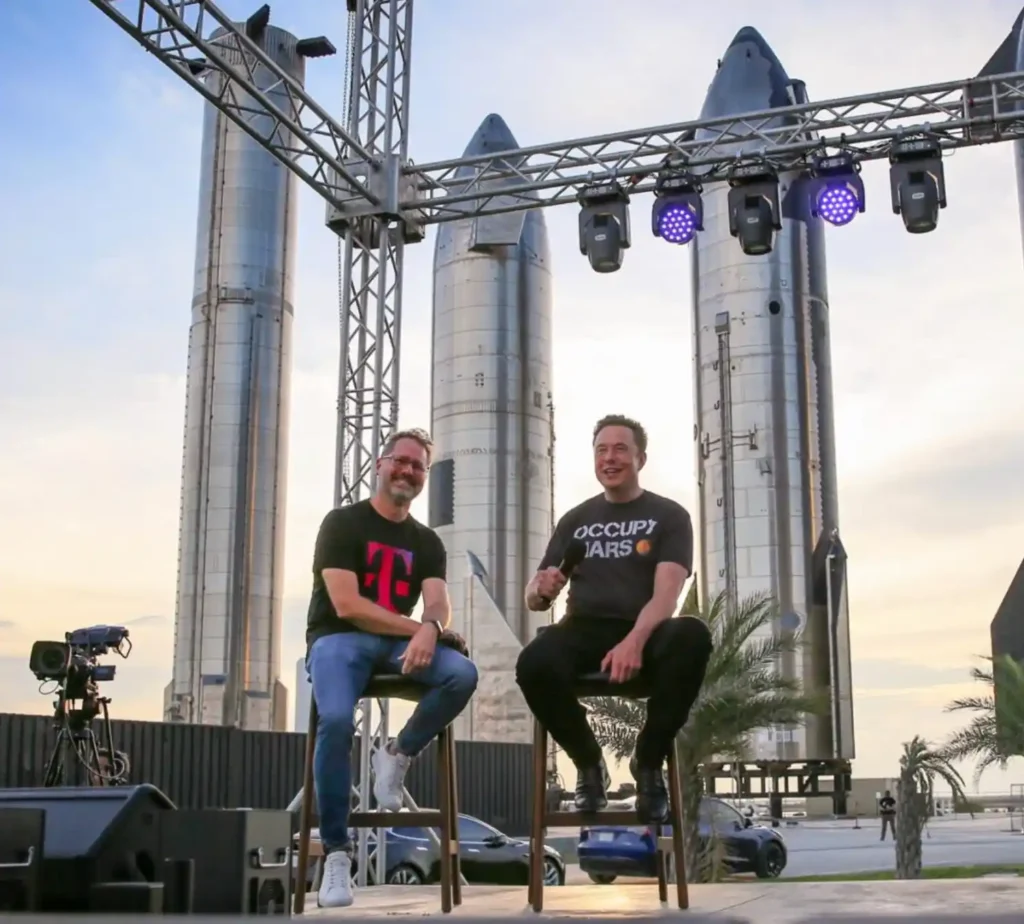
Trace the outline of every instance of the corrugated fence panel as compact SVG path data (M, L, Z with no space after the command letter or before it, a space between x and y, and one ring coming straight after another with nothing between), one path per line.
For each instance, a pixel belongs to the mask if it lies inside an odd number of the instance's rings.
M238 731L234 736L235 751L231 762L238 770L238 805L251 808L278 808L286 806L301 788L302 783L306 736L302 734L249 731Z
M132 782L151 782L182 808L284 808L302 786L305 734L245 731L225 727L113 720L111 726L115 748L129 754ZM531 746L517 744L457 741L459 811L480 818L514 837L529 832ZM0 787L41 786L47 760L56 741L51 718L0 713ZM432 744L412 765L407 783L411 795L422 807L437 807L437 744ZM354 750L353 777L358 778L358 741ZM93 727L102 747L103 723L95 722Z

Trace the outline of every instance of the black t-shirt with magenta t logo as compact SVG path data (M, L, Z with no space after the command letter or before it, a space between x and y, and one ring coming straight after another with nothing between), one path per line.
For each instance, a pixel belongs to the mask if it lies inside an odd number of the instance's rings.
M338 617L329 597L322 575L324 569L338 569L354 572L362 595L393 613L409 616L419 599L423 580L430 578L446 579L446 552L441 540L433 530L409 516L401 522L394 522L380 515L367 500L330 511L323 521L317 537L313 567L313 590L308 613L306 639L309 647L321 636L357 629L351 623Z
M634 621L653 595L655 569L660 562L675 562L692 574L693 560L693 530L690 515L679 503L646 490L638 497L626 503L612 503L601 495L590 498L568 512L560 519L539 569L560 565L570 541L576 539L586 544L586 557L574 572L569 583L566 616L573 617L618 618Z

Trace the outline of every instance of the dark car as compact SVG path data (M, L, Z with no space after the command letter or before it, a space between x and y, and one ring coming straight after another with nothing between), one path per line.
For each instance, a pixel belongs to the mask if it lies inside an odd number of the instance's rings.
M527 885L528 879L529 840L512 838L480 820L468 815L459 815L458 824L461 870L468 884ZM414 885L437 882L440 878L440 861L437 844L428 836L426 828L386 828L387 884ZM565 881L565 862L557 850L545 845L544 880L546 886L563 885ZM309 887L311 891L316 864L310 862ZM318 841L318 831L311 832L311 841ZM354 844L358 835L352 831Z
M755 824L720 799L706 798L702 801L699 822L701 839L707 842L713 833L724 847L726 867L733 873L753 872L760 878L777 878L786 866L787 854L784 839L776 830ZM653 827L593 826L582 829L578 850L580 868L595 882L605 884L613 882L618 876L655 876L656 842ZM671 836L671 828L663 825L662 836Z

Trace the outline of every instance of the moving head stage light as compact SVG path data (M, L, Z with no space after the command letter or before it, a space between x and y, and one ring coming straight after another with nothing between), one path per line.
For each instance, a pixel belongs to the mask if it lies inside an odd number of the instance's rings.
M901 216L907 231L911 233L926 233L936 229L939 209L947 207L941 146L932 138L916 138L895 142L890 149L890 181L893 212Z
M702 188L698 180L686 170L681 168L669 168L658 175L655 188L655 201L652 211L652 233L671 244L684 245L690 242L698 231L703 231L703 203L701 194Z
M810 208L812 216L821 218L835 226L842 226L851 222L858 213L863 213L866 207L864 184L859 174L861 167L850 154L841 153L834 155L817 157L812 161L810 187Z
M779 200L778 175L770 164L758 161L737 164L731 168L728 178L730 188L728 194L729 230L733 237L737 238L744 253L748 255L766 255L772 251L774 232L782 229Z
M57 741L46 768L43 786L70 785L114 785L127 782L130 767L127 755L114 749L108 707L111 699L99 695L98 683L114 680L116 666L98 664L98 658L113 651L125 659L132 648L127 627L95 626L66 633L64 642L40 640L33 643L29 663L30 669L40 681L57 683L54 713ZM102 716L104 742L100 747L92 728L92 720Z
M579 244L581 253L587 257L593 270L600 273L614 272L621 268L624 252L631 244L630 235L629 196L617 181L582 187L577 197L581 205L579 220Z

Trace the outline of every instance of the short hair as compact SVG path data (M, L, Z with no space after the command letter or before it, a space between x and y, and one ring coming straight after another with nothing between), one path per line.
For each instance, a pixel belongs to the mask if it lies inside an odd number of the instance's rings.
M384 443L381 449L381 457L391 454L399 441L403 439L410 439L416 442L425 450L429 463L431 459L433 450L433 442L428 432L420 428L412 428L393 432Z
M645 453L648 445L648 438L644 427L636 420L620 414L610 414L601 418L594 427L592 444L596 444L597 438L601 430L610 426L617 426L627 428L632 432L638 449L641 453Z

